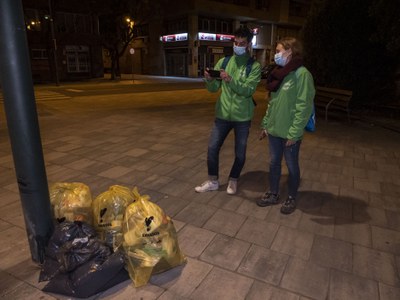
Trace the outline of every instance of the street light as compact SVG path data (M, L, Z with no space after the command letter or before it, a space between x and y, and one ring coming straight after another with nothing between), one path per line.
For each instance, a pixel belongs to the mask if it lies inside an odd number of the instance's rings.
M133 60L133 56L135 52L135 49L134 48L130 48L129 53L130 51L131 56L131 60L132 72L132 83L134 83L134 67Z

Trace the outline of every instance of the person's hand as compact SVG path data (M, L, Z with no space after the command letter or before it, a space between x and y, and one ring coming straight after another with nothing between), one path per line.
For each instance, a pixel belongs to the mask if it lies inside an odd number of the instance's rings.
M267 138L268 133L266 129L262 129L259 135L259 140L261 140L265 138L266 136Z
M211 81L213 79L208 72L209 69L207 67L204 71L204 76L207 81Z
M296 141L292 140L287 140L286 143L287 148L288 147L293 145L297 142Z
M221 69L220 72L220 76L222 80L226 82L230 82L232 79L232 77L223 69Z

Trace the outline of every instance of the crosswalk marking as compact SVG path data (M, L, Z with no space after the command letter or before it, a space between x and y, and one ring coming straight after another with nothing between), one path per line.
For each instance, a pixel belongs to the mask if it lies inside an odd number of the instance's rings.
M44 90L40 90L42 91L35 91L35 97L36 101L56 100L70 99L72 97L68 96L67 96L57 92ZM0 93L0 101L3 102L4 100L2 93L1 95Z

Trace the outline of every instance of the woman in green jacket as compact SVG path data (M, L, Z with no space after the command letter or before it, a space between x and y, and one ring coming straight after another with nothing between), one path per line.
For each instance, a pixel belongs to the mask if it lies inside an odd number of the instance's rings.
M257 202L258 205L263 207L280 203L279 196L279 186L281 174L281 162L284 155L289 174L288 183L288 197L281 207L281 213L288 214L292 213L296 207L296 198L300 180L299 155L300 146L303 136L305 127L312 113L315 90L312 74L303 66L301 43L296 39L291 37L287 37L277 41L276 52L274 59L277 67L272 71L267 79L267 88L271 94L267 110L262 122L262 130L260 135L260 139L268 136L270 156L269 189Z

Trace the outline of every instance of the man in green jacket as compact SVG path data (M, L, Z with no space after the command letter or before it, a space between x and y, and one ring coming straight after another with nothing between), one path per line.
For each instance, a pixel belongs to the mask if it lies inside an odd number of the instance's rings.
M216 117L211 133L208 146L207 160L208 172L208 180L199 186L195 187L195 192L201 192L214 191L219 189L219 152L229 132L233 129L235 136L235 159L229 175L227 194L235 194L237 190L237 181L243 168L246 158L246 148L249 131L254 112L255 104L252 97L261 78L261 67L259 63L250 59L250 50L253 33L246 27L242 27L234 32L235 37L233 49L234 54L229 60L224 70L221 68L224 63L224 58L220 59L214 67L215 70L221 70L214 78L210 70L205 70L204 74L207 89L211 92L216 92L221 88L221 93L219 98L216 103L215 110ZM253 63L248 66L249 62Z

